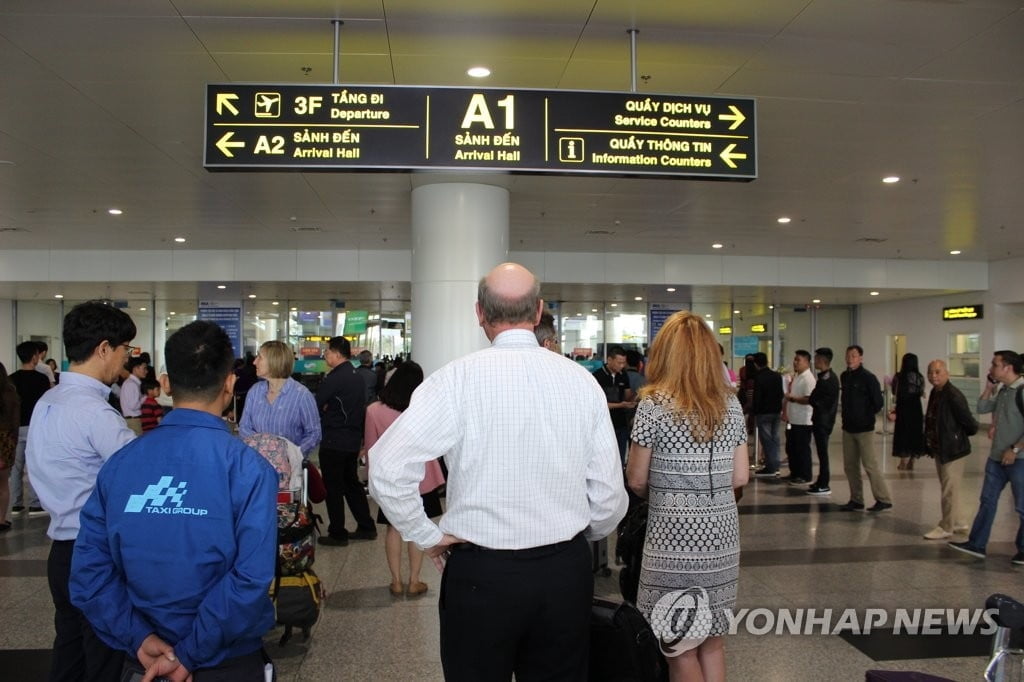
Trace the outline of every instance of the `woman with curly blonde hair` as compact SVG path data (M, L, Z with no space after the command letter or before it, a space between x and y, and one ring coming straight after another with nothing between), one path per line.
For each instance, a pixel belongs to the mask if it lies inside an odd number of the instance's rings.
M739 528L734 490L746 485L749 475L745 423L738 399L724 377L718 344L703 319L685 310L670 316L650 346L646 385L640 392L627 468L628 485L635 494L648 499L649 513L637 605L651 624L669 664L670 680L725 680L724 634L729 630L726 612L735 606L739 561Z

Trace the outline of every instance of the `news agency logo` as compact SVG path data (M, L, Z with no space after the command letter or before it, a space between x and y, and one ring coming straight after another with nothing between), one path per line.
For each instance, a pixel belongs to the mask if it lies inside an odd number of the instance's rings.
M675 657L697 647L706 640L710 634L712 625L712 616L706 591L700 587L693 587L683 590L677 590L663 595L652 609L651 618L652 629L659 642L659 646L663 654L668 657Z
M177 485L172 485L173 476L162 476L156 484L149 485L143 494L134 494L130 496L124 510L125 513L140 513L144 511L151 514L179 514L195 516L206 516L209 510L182 506L183 498L187 491L187 482L182 481Z

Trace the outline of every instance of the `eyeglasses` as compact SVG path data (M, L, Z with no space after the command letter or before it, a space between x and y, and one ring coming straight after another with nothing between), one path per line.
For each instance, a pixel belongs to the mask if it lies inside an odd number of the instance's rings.
M124 349L125 347L127 355L131 355L137 351L141 351L141 347L132 346L132 345L126 343L124 344L120 344Z

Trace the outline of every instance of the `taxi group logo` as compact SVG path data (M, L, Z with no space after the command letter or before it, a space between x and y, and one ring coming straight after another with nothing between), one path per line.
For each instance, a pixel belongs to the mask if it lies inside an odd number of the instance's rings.
M162 476L156 484L149 485L143 494L134 494L130 496L124 510L125 513L140 513L145 511L149 513L180 514L203 516L207 514L207 510L182 506L183 498L187 491L187 482L183 481L173 486L173 476Z
M693 587L670 592L661 597L653 608L651 616L652 629L659 642L659 646L663 654L668 657L674 657L695 648L705 641L711 632L712 616L706 591L700 587Z

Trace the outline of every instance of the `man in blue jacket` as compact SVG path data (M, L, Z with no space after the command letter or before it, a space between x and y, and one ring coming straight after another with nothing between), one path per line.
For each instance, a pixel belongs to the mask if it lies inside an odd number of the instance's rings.
M265 661L261 638L274 624L274 614L267 590L275 574L277 474L259 454L231 435L220 416L233 397L232 344L222 329L213 323L197 320L169 337L164 351L168 374L161 377L162 389L174 397L175 407L156 429L119 450L100 470L95 489L80 513L81 528L74 550L70 587L72 603L83 612L100 638L111 647L130 653L125 667L177 681L195 679L263 680Z

